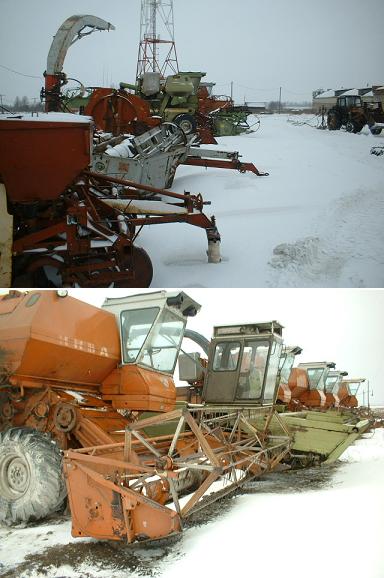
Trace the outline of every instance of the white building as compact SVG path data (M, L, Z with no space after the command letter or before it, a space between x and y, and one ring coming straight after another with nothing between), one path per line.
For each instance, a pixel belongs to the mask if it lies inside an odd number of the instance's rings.
M314 97L312 105L313 111L317 113L323 110L327 111L331 108L336 105L337 99L340 95L347 96L349 95L354 96L361 96L363 103L365 102L370 104L380 102L384 106L384 86L375 85L375 86L358 89L354 88L350 89L344 89L344 88L336 90L331 89L323 92Z

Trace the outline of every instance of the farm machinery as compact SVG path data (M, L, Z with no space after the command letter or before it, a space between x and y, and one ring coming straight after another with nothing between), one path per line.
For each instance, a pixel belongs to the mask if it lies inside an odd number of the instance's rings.
M291 450L284 458L285 464L292 468L309 466L316 464L329 464L335 462L345 449L373 425L370 416L360 416L358 412L354 412L338 409L326 411L324 390L326 377L334 364L329 362L300 364L298 368L292 368L295 356L301 353L301 348L287 346L282 350L277 373L275 396L277 413L273 414L268 424L268 431L273 435L278 435L282 423L291 436ZM201 399L207 367L211 361L199 359L201 354L197 353L179 356L179 378L188 382L189 386L180 391L179 399L199 403ZM209 342L199 335L199 340L195 335L190 338L197 343L207 355L210 351ZM259 429L265 426L266 416L259 415L253 417L252 424ZM257 359L251 362L252 356L243 359L243 364L239 370L239 384L242 377L242 372L248 363L258 366ZM259 380L258 374L255 370L248 378L257 391ZM232 328L234 338L242 333L240 325L237 332ZM292 389L283 386L286 379ZM299 396L302 403L298 404ZM281 399L285 399L284 405Z
M340 407L340 401L339 394L341 383L344 377L348 375L348 372L344 371L332 370L334 371L329 371L325 381L325 385L324 392L326 397L325 404L325 408L336 407Z
M330 370L335 368L335 363L331 362L315 362L301 363L296 367L292 367L294 362L295 356L301 353L302 349L298 347L289 347L283 355L280 376L280 381L278 395L278 403L286 404L289 410L295 410L303 408L324 408L326 405L326 397L325 392L326 380Z
M286 404L290 404L292 397L292 391L289 385L289 380L296 355L300 355L302 352L302 348L295 346L285 346L280 359L278 381L277 403Z
M371 133L375 135L380 134L384 126L384 114L381 103L376 103L372 105L364 105L360 96L350 95L344 95L337 98L336 105L329 110L327 114L327 125L329 130L338 130L343 126L348 132L359 133L366 124L369 126Z
M152 264L146 252L135 244L139 232L146 225L183 222L205 229L208 240L208 258L210 262L220 262L220 238L214 218L210 219L202 212L205 204L201 195L180 194L124 179L92 171L93 123L88 117L67 114L43 113L37 117L13 116L0 119L0 177L3 207L8 206L1 216L6 229L2 265L3 286L78 286L82 287L123 286L146 287L152 282ZM13 257L13 279L10 278L10 253ZM172 174L172 163L164 174Z
M225 110L226 118L224 124L230 122L228 115L235 114L231 130L217 129L217 134L240 134L240 128L244 123L244 111L235 111L233 100L212 96L200 82L206 73L198 72L181 72L163 79L159 73L147 72L134 84L120 83L120 89L115 89L96 87L87 90L80 82L80 88L66 93L63 89L69 80L63 72L64 59L70 44L97 30L114 30L113 26L109 23L93 16L85 15L71 16L62 24L54 38L47 59L47 69L45 73L45 86L41 94L46 104L46 111L78 111L93 118L97 129L115 136L127 134L138 136L163 123L176 125L184 135L195 137L188 140L189 144L185 156L189 155L189 147L192 143L217 144L212 132L217 124L214 120ZM258 171L254 165L235 162L223 164L220 160L220 151L218 151L218 161L215 165L212 150L202 151L210 154L209 166L237 169L243 172L250 170L259 176L265 175ZM192 151L190 156L194 157L194 165L198 163L197 159L204 155ZM199 166L208 166L202 162Z
M281 326L275 322L241 325L241 331L231 326L216 327L209 348L209 360L200 404L176 405L176 388L172 377L188 317L196 315L201 306L184 293L159 292L105 300L102 310L67 296L65 290L21 293L14 290L0 300L0 373L1 377L0 410L0 520L11 524L42 518L59 508L65 496L65 479L72 516L73 535L128 541L161 538L180 532L186 517L244 484L247 480L273 470L289 452L290 438L282 422L278 434L270 435L267 428L272 418L278 365L282 344ZM265 418L262 429L255 427L255 418ZM61 470L61 450L64 454L64 479Z
M353 379L349 378L347 379L342 379L338 390L337 395L339 399L339 406L347 408L357 408L358 406L357 394L360 387L367 380L364 378L357 378Z

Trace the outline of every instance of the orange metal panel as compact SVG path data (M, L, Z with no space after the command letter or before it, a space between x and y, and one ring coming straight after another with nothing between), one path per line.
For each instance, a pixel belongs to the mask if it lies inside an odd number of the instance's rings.
M0 350L2 354L0 358L0 374L16 374L67 383L83 383L98 386L117 365L120 360L120 342L118 330L114 316L110 313L70 297L60 298L55 291L34 291L17 298L17 307L8 313L9 300L0 299Z
M112 401L112 405L116 408L149 411L169 411L174 408L176 397L176 388L172 377L135 365L124 365L123 367L116 369L103 381L102 388L103 399Z
M87 168L90 164L91 123L86 118L83 122L54 122L34 120L6 120L0 120L0 178L5 184L9 200L13 202L29 202L56 199L83 169Z

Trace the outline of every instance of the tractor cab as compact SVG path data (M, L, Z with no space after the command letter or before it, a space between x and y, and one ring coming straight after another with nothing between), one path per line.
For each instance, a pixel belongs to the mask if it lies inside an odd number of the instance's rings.
M282 336L282 326L275 321L271 322L241 325L219 326L214 328L214 334L210 344L207 369L203 391L203 402L217 404L243 404L272 405L276 399L277 377L283 341Z
M363 106L362 100L360 96L352 95L348 95L346 96L342 96L338 97L337 101L337 105L339 108L349 110L353 108L362 108Z

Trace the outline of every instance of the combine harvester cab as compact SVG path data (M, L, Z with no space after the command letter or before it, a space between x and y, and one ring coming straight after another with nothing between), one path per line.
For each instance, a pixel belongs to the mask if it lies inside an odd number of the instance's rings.
M357 408L358 406L357 394L360 387L366 380L365 378L357 378L353 379L344 379L339 383L339 387L337 395L339 399L339 406L342 408Z
M338 394L343 377L347 376L349 372L343 371L329 371L327 377L325 381L325 389L326 401L325 405L326 409L333 408L338 408L340 404L340 399Z
M73 521L73 535L132 542L139 540L163 538L181 531L185 519L193 513L242 485L245 481L274 469L289 452L290 439L282 425L277 436L268 436L267 428L273 413L273 402L276 391L276 378L282 343L280 324L274 323L230 327L217 327L210 346L209 361L203 389L203 403L195 405L186 404L170 412L141 419L126 426L123 442L67 451L64 466ZM120 395L131 395L126 407L134 405L139 397L135 387L137 375L151 388L154 380L170 384L185 326L168 310L168 303L177 300L183 312L196 313L198 307L183 294L159 299L155 294L129 299L108 300L104 306L115 313L120 328L122 348L122 368L132 377L128 380L106 384L103 391L113 402ZM147 435L148 428L169 428L173 431L169 434ZM265 417L262 429L255 428L255 419Z
M311 408L324 408L326 403L325 391L325 383L329 370L335 368L335 363L331 362L310 362L306 363L300 363L297 368L293 368L289 379L289 383L292 393L292 403L300 407Z
M290 404L292 397L292 391L289 385L289 381L296 355L300 355L302 352L302 348L295 346L285 346L282 353L279 364L278 383L277 404Z

